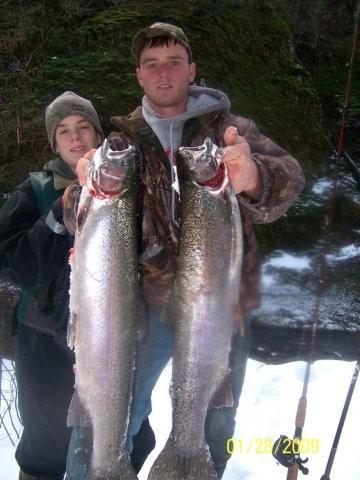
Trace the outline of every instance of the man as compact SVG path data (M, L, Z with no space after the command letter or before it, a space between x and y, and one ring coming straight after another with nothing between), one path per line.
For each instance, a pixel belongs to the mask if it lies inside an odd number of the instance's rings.
M65 472L67 450L71 431L66 425L67 411L73 391L74 381L73 368L74 358L66 343L66 328L68 316L68 301L69 277L68 254L73 241L62 223L62 203L61 198L65 188L76 180L75 170L78 160L91 149L100 145L103 135L97 113L90 101L72 92L65 92L54 100L47 108L45 121L49 143L57 156L45 165L43 171L30 174L29 178L16 189L0 211L0 269L2 273L7 273L22 290L21 299L16 312L17 331L16 366L19 406L23 428L22 436L16 451L16 458L20 468L19 480L62 480ZM146 422L141 430L147 434L147 448L153 448ZM141 464L144 460L140 453L133 461Z
M141 152L142 212L142 248L140 258L142 291L147 305L148 329L145 340L139 347L136 376L136 385L131 424L133 435L151 411L151 392L161 372L171 355L173 338L171 319L163 318L165 306L170 292L176 264L176 246L179 222L179 195L176 189L176 153L179 147L201 145L207 136L215 143L227 148L223 160L227 167L230 181L237 196L243 223L244 256L242 274L241 295L229 362L234 406L230 408L209 409L205 427L206 438L219 479L223 475L229 455L226 450L226 440L232 437L235 423L234 419L241 391L249 347L249 337L243 316L258 304L259 276L259 258L252 224L272 222L281 216L296 199L304 184L303 173L297 161L268 138L260 134L255 124L250 120L230 114L229 98L221 91L203 87L191 86L196 74L189 43L182 29L173 25L159 22L135 34L132 44L132 52L137 62L136 76L145 93L141 105L129 117L113 117L112 122L131 142L138 145ZM81 184L85 182L85 169L92 153L78 162L77 173ZM68 476L72 480L79 480L86 477Z

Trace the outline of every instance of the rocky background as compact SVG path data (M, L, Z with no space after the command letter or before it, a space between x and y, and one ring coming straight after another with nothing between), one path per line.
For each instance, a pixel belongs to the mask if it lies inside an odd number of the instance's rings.
M331 218L332 251L334 255L349 244L354 245L355 255L330 270L327 293L332 298L345 298L338 312L332 309L324 316L326 325L343 332L356 330L360 313L359 267L360 254L356 254L360 241L360 202L359 185L346 162L331 164L330 155L336 145L342 114L347 67L350 57L357 0L198 0L194 1L76 0L0 0L0 206L12 189L25 178L28 172L39 169L52 155L47 143L44 125L44 111L47 104L64 90L72 90L92 100L99 113L105 133L111 132L110 116L128 113L138 105L142 94L135 75L135 63L130 53L131 40L136 31L156 21L165 21L179 24L188 35L198 69L196 82L224 90L230 97L234 112L254 119L262 131L291 152L303 165L307 180L307 186L300 199L283 218L273 224L258 226L258 238L265 258L279 251L311 256L314 270L309 292L303 289L304 276L297 274L294 298L298 299L296 292L303 292L301 308L316 291L319 278L319 249L324 236L324 216L330 207L332 178L337 177L336 206ZM346 150L357 163L360 156L360 53L358 48L353 69L353 78L345 144ZM302 330L303 326L296 315L292 318L282 315L285 325ZM278 292L290 282L286 268L279 277ZM259 338L271 343L278 344L278 336L271 337L265 332ZM299 337L297 332L287 343L291 350ZM331 339L326 337L327 352L335 350ZM349 351L350 342L347 337L341 347L344 352ZM273 325L280 321L278 312L273 315ZM305 323L311 315L310 311L303 315ZM269 318L268 311L259 319ZM353 353L356 346L353 340L351 347ZM346 323L348 312L352 320Z
M174 22L182 26L189 37L198 67L198 82L203 78L207 86L221 88L229 94L235 111L256 120L261 129L288 149L310 168L322 162L329 145L329 133L335 132L342 105L347 62L349 58L356 0L253 0L183 1L55 0L51 2L40 0L0 0L0 192L10 191L30 170L38 169L50 156L44 133L43 116L45 106L56 96L66 90L72 90L91 99L98 110L106 132L111 131L110 116L129 113L139 102L141 92L134 73L135 65L129 51L131 39L137 30L157 20ZM350 118L360 118L360 71L358 63L355 67Z

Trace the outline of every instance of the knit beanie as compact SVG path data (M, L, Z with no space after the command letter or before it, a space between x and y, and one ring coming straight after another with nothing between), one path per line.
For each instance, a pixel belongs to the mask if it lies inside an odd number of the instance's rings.
M71 115L80 115L87 119L94 127L103 140L104 135L101 127L98 115L94 107L90 101L82 97L71 91L66 91L51 102L46 108L45 121L48 138L50 144L53 151L56 152L55 137L55 132L58 125L63 119Z

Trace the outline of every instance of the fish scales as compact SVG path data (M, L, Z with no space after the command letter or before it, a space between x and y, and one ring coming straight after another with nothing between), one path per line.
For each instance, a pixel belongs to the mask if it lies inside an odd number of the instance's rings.
M233 327L234 312L239 300L240 276L242 256L242 232L240 214L236 198L225 175L221 188L213 191L193 181L204 182L203 173L210 174L206 169L212 159L221 155L208 138L202 147L181 149L178 164L181 199L181 213L177 269L170 299L169 311L174 324L175 336L173 357L172 398L172 430L167 444L151 469L149 480L166 480L217 479L216 473L204 437L204 427L207 410L212 397L228 371L228 363ZM213 163L212 176L217 173L219 163Z
M80 413L83 418L88 416L93 430L93 449L89 476L89 480L124 480L137 478L126 450L126 443L130 411L139 311L137 252L137 164L134 146L122 152L112 152L106 141L104 145L97 151L89 169L91 187L83 186L78 209L79 226L76 233L72 261L70 299L71 319L69 341L74 343L76 360L76 393L85 411ZM103 187L108 194L103 197L99 193Z

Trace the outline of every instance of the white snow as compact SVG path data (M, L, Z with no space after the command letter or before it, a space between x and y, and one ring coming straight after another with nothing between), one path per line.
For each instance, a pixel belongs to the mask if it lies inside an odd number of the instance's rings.
M236 427L234 435L235 446L241 445L243 453L235 452L228 464L223 480L268 480L286 479L287 469L277 463L270 453L266 453L268 449L267 439L274 441L282 434L292 437L294 433L294 424L298 401L302 391L305 362L297 362L276 366L263 364L249 359L244 386L236 419ZM319 361L312 366L308 394L308 401L305 425L303 430L304 448L317 450L315 441L319 443L319 452L311 455L301 455L310 457L307 465L310 471L308 476L304 478L300 472L298 478L319 480L325 469L329 452L341 413L355 364L355 362ZM360 425L357 409L359 404L360 388L357 384L351 403L332 471L331 479L357 480L359 476L357 453L357 436ZM170 363L164 371L153 393L153 411L150 417L150 421L155 431L157 439L156 449L148 459L139 475L139 480L146 480L151 465L163 446L170 430L171 410L168 388L171 372Z
M305 362L296 362L277 366L267 365L249 359L244 386L236 419L236 429L234 435L235 445L241 445L243 454L234 453L228 464L223 480L281 480L286 478L286 468L277 464L271 454L259 452L266 450L265 439L275 441L281 433L291 437L294 432L294 422L298 401L302 391ZM325 469L330 449L341 413L355 364L351 362L333 361L318 361L312 365L308 394L308 403L303 438L318 441L320 446L319 452L309 455L308 467L311 471L306 477L299 473L298 479L319 480ZM358 383L355 389L331 474L331 479L354 480L359 479L358 446L360 388ZM152 452L139 475L139 480L146 480L151 465L165 443L171 427L171 408L168 390L171 373L171 365L169 362L153 392L153 410L150 421L155 431L157 439L156 449ZM14 448L6 438L4 430L0 428L0 480L17 480L18 470L14 457Z
M358 246L354 244L350 244L350 245L340 248L338 252L334 254L330 254L326 257L328 261L333 262L350 259L354 257L360 256L360 246Z
M21 425L18 420L15 410L15 399L13 395L13 388L11 375L3 371L2 376L1 390L3 395L0 400L0 411L1 419L4 415L4 422L6 427L10 433L14 443L17 441L17 436L10 419L9 415L4 413L10 404L12 418L16 430L20 433L21 431ZM18 467L14 458L15 446L10 440L0 419L0 480L14 480L18 478ZM12 367L11 362L6 361L7 368L12 372Z
M314 185L312 189L313 192L319 195L323 195L327 194L330 190L332 185L332 183L331 179L326 178L322 178L324 179L321 179L317 182Z
M283 252L274 252L264 264L264 267L272 266L278 268L284 268L301 271L306 270L311 268L310 264L311 260L309 256L293 255L288 253L281 251Z
M304 255L296 255L292 254L282 251L276 251L271 254L263 264L262 267L262 285L263 289L267 289L272 286L276 284L277 278L276 271L273 269L286 269L294 271L303 272L307 270L311 270L311 257Z

